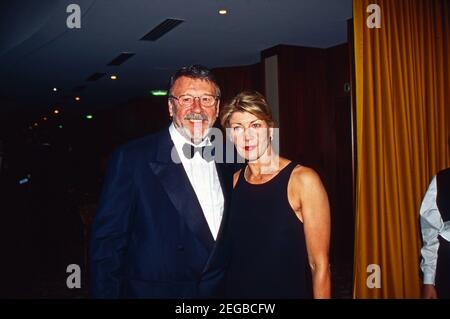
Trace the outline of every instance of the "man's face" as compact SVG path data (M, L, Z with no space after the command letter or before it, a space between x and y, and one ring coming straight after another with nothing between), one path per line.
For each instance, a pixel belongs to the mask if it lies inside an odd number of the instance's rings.
M177 99L169 99L168 105L169 113L173 118L173 123L179 132L196 144L200 143L213 125L218 115L219 109L219 101L210 107L203 107L200 103L200 99L194 99L194 103L188 107L183 107ZM216 96L216 92L215 85L209 81L182 76L176 80L172 87L172 95L177 98L183 95L190 95L195 97L199 97L205 95L209 95Z

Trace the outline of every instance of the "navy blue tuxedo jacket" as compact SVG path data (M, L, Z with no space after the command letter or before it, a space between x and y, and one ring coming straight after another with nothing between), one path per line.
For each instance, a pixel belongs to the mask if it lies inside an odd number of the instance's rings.
M168 129L161 132L129 143L117 149L111 158L98 208L91 229L90 254L89 266L90 270L90 293L95 298L223 298L224 273L229 257L229 241L225 240L228 216L229 197L232 189L232 174L235 167L215 163L225 198L225 209L217 239L214 240L195 193L181 163L176 165L170 158L173 146Z

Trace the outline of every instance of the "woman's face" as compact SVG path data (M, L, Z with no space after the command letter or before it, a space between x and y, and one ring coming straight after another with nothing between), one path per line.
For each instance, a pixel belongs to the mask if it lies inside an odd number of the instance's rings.
M234 112L230 118L230 136L239 154L250 162L257 160L265 153L271 141L270 137L273 129L269 127L266 121L260 119L248 112Z

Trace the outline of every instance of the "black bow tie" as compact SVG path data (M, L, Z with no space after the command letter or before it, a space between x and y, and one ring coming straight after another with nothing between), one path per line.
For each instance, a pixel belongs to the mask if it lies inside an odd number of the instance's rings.
M185 143L182 149L184 154L186 158L190 159L194 157L196 152L198 152L202 158L209 162L213 160L215 155L215 151L214 146L210 145L210 146L197 147L190 144Z

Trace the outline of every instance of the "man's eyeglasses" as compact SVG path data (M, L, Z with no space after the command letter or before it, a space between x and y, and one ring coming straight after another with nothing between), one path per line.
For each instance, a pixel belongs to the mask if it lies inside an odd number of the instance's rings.
M215 105L218 98L217 96L211 95L206 94L201 96L195 97L191 95L187 94L185 95L181 95L177 97L170 95L169 98L177 100L178 102L181 106L186 108L192 106L194 103L195 99L199 98L199 102L202 107L206 107L207 108L211 107Z

